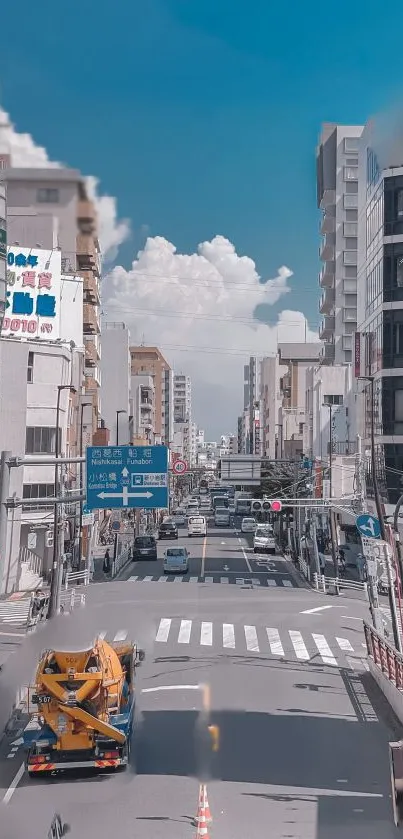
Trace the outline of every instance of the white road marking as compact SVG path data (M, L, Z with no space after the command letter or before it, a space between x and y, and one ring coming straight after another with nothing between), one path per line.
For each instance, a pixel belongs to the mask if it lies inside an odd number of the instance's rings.
M259 646L256 628L257 627L253 626L245 625L244 627L246 644L248 651L259 652Z
M287 587L291 587L293 585L291 581L287 579L283 579L282 582L283 586Z
M149 582L153 580L153 576L151 575L146 575L148 576L144 576L143 581Z
M277 583L275 579L269 579L271 578L267 579L267 585L270 586L276 586L277 584Z
M158 578L159 583L160 582L167 582L167 576L163 575Z
M273 628L266 628L267 635L270 647L271 653L277 655L284 656L284 649L281 642L279 633L277 629Z
M229 581L228 577L221 577L220 580L221 583L228 584L229 582Z
M336 637L336 641L340 648L344 651L354 652L354 650L349 640L344 638L340 638Z
M242 578L236 578L236 584L239 585L243 585L245 584L245 580Z
M25 765L26 764L22 763L14 778L5 794L3 798L3 803L6 804L9 802L25 772Z
M235 639L234 624L223 624L223 646L226 648L230 648L235 649Z
M321 657L324 663L333 666L337 666L337 662L335 657L332 652L324 636L320 634L314 634L313 632L312 636Z
M313 614L321 611L326 610L333 608L337 608L337 606L329 605L326 605L322 606L307 610L301 612L300 614ZM343 608L342 606L338 606L338 608Z
M253 585L259 586L261 585L261 581L257 578L252 578L251 582L252 582Z
M132 576L127 580L133 582L138 580L138 575L134 575L136 576Z
M113 640L115 642L124 641L126 638L128 633L127 630L121 630L117 632Z
M162 686L147 688L143 688L141 692L144 693L152 693L162 691L188 690L201 690L202 686L200 685L165 685L167 686Z
M11 746L15 748L17 748L24 743L24 741L23 737L20 737L14 741L11 742Z
M352 620L356 620L362 622L363 620L364 619L360 617L356 617L343 615L342 614L341 618L346 619Z
M296 631L289 630L289 635L297 658L301 660L309 660L310 657L300 632Z
M210 576L208 576L204 578L204 581L208 583L212 583L214 582L214 578Z
M251 566L244 547L242 547L242 552L248 569L249 573L252 573L252 568Z
M99 632L97 637L102 640L106 639L107 631L102 631L100 632Z
M167 642L169 634L172 621L173 620L164 618L160 620L159 628L155 640L158 642Z
M174 577L174 581L175 583L179 583L183 582L183 576L176 576Z
M196 576L192 576L189 578L189 582L192 583L198 582L198 577Z
M191 620L181 620L181 623L178 638L178 643L188 644L190 641L192 622Z
M212 632L213 626L211 622L201 622L200 645L204 645L211 646L212 644Z

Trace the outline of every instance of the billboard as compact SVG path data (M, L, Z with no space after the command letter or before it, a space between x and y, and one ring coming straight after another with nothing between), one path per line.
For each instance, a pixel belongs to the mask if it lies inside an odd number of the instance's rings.
M361 373L361 333L356 332L354 336L354 372L356 378L360 377Z
M342 406L334 406L331 412L331 420L332 426L331 430L332 448L332 453L340 453L342 447L348 440L348 417L346 407Z
M57 250L49 250L8 246L7 251L7 283L5 315L1 332L2 337L13 334L18 337L39 338L50 340L60 339L61 263L61 252Z

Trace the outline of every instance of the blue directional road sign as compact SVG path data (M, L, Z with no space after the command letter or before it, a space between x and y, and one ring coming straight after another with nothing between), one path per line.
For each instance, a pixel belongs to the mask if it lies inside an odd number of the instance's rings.
M86 471L87 475L87 491L86 508L90 510L104 508L168 508L168 449L164 446L125 446L107 447L87 447Z
M356 519L356 525L359 532L362 536L375 538L379 538L381 532L379 519L375 517L370 514L360 514Z

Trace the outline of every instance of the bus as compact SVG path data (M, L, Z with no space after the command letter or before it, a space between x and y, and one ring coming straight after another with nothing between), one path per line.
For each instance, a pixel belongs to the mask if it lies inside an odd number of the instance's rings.
M219 485L217 486L211 486L210 491L211 497L222 495L220 496L226 496L229 498L235 498L235 488L230 485Z
M212 508L214 512L217 508L224 508L228 509L229 507L229 498L223 495L214 495L216 494L212 495Z

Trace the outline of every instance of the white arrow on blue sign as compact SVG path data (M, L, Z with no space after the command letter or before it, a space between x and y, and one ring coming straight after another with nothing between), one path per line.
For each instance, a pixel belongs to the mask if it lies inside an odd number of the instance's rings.
M87 447L87 489L86 508L90 510L102 508L168 508L168 449L164 446L112 446L110 447Z
M356 519L356 526L359 532L362 536L375 538L379 538L381 531L379 519L375 517L370 514L360 514Z

